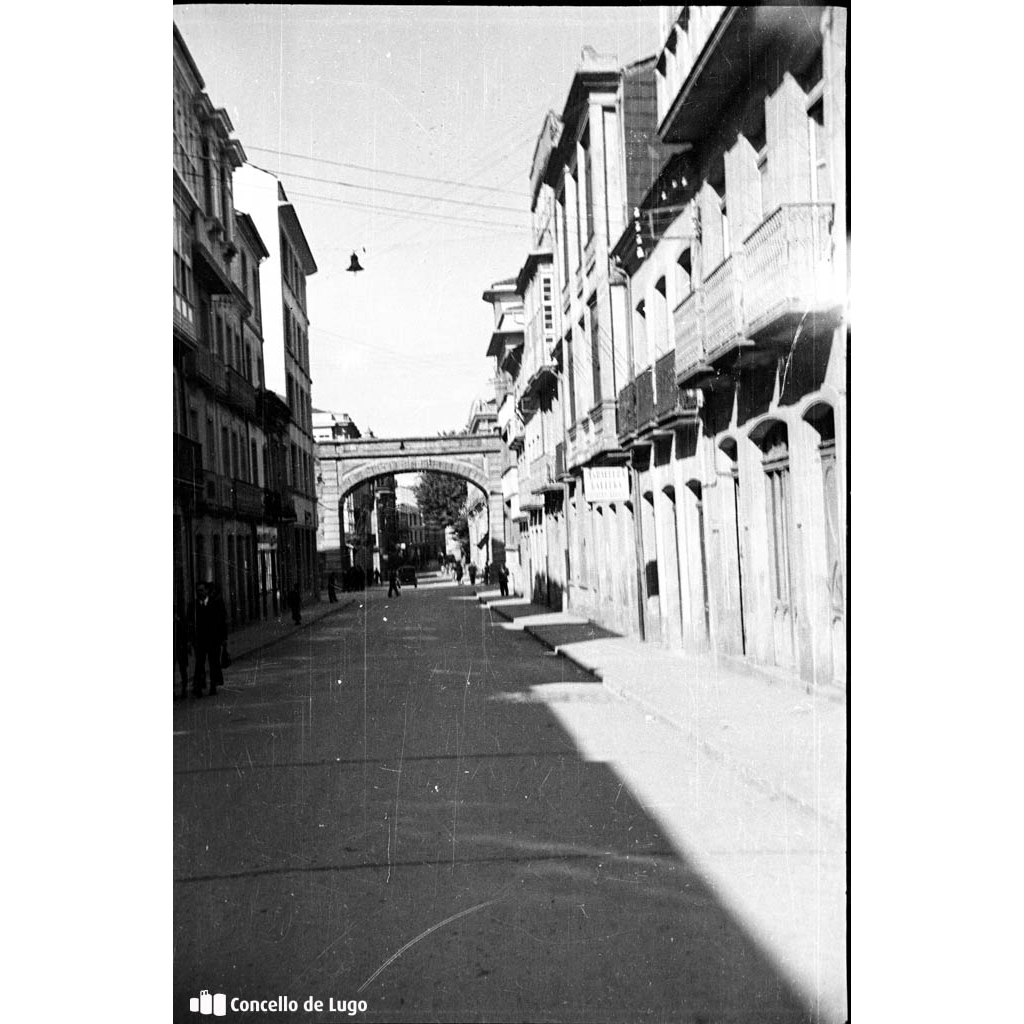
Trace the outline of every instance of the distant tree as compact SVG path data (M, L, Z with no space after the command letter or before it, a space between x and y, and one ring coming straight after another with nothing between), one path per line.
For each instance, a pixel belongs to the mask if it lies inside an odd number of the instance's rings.
M417 502L425 523L434 524L443 527L452 527L461 541L468 541L468 524L466 516L467 484L465 480L453 475L435 472L423 472L414 490Z

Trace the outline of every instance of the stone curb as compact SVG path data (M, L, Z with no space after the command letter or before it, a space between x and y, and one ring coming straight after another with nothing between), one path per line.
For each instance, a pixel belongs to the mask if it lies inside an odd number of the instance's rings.
M326 618L356 604L356 598L350 598L346 600L339 599L334 608L329 608L314 618L310 617L305 621L296 625L284 632L257 643L253 646L242 649L238 654L231 649L231 636L228 637L228 644L231 657L233 663L266 649L288 638L305 629L310 628Z
M772 799L783 798L800 809L832 827L843 827L845 823L837 821L801 796L763 776L739 760L703 738L699 738L689 724L628 688L606 681L599 668L588 663L574 652L567 652L562 645L552 644L536 632L534 627L525 624L523 631L552 651L599 680L608 691L662 722L676 729L695 742L702 751L718 762L735 771L748 783ZM514 621L514 617L507 615L499 608L492 608L493 612L507 621ZM489 607L488 603L481 598L481 605Z

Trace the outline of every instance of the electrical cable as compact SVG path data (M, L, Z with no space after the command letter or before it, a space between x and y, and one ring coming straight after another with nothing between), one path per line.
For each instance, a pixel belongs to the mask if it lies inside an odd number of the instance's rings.
M431 183L449 185L499 193L507 195L520 195L511 189L468 182L420 175L357 164L286 152L266 147L247 145L246 148L254 151L271 153L280 156L306 160L319 163L359 170L363 170L372 173L407 178Z
M428 195L384 188L378 186L362 185L340 180L304 175L284 170L272 171L254 164L249 164L257 169L276 176L288 176L316 182L329 184L389 195L411 198L428 202L441 202L452 203L463 206L471 206L488 210L518 213L525 212L515 207L475 202L471 200Z

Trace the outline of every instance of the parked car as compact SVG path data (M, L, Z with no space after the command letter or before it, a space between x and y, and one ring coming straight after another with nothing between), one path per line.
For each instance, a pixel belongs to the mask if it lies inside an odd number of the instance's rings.
M398 573L398 579L401 584L406 584L411 583L415 588L418 587L417 577L415 568L410 565L399 566Z

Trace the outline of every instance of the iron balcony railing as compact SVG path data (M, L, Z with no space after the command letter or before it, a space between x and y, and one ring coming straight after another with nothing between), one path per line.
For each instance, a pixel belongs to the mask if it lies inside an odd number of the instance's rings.
M256 392L253 386L234 369L229 368L226 372L226 381L227 385L226 394L227 399L236 409L252 418L256 418Z
M179 495L197 499L203 490L205 484L202 466L202 449L199 443L179 433L175 433L173 445L173 473L175 488Z
M554 467L554 480L559 481L566 475L566 447L564 442L560 442L555 446Z
M676 308L674 314L675 336L675 369L677 376L684 377L705 365L703 305L704 307L703 289L698 289L689 293Z
M204 470L204 486L202 498L203 504L212 511L228 510L232 509L232 499L230 483L228 479L211 470Z
M740 285L740 265L742 257L739 253L725 259L704 282L705 344L707 355L712 358L743 335L742 291Z
M216 393L225 394L227 389L226 367L207 349L201 347L185 354L185 370L187 375L211 387Z
M835 292L832 241L834 207L832 203L783 204L770 214L747 238L744 245L744 263L745 277L743 304L748 336L755 337L770 330L777 321L790 315L826 309L835 304Z
M676 383L675 364L675 351L663 354L655 363L655 417L660 421L674 414L678 406L679 398L679 389Z
M636 434L637 426L636 389L634 381L630 381L620 390L617 408L617 433L621 443Z
M655 414L653 380L653 367L647 367L636 376L635 381L636 388L637 430L642 431L653 426L655 421Z

